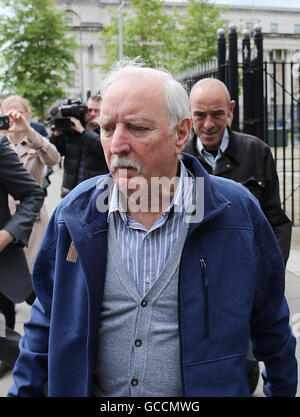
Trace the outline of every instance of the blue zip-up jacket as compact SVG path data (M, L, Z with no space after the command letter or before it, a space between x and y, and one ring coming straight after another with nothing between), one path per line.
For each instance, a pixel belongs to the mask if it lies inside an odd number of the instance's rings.
M204 177L204 215L200 222L190 224L180 263L178 301L182 379L185 396L250 396L246 371L248 342L251 334L254 353L259 360L265 362L264 389L267 396L292 396L296 394L297 380L297 365L295 357L295 339L289 326L289 311L284 294L285 272L284 263L275 237L255 198L243 187L232 181L207 174L195 157L184 154L183 161L194 177ZM90 396L96 356L97 338L106 267L107 243L107 213L97 211L97 200L102 191L101 186L104 176L90 179L79 185L61 202L51 219L34 267L33 280L37 298L32 308L31 318L25 325L25 334L20 343L20 354L14 369L14 384L8 396L44 396L44 384L48 384L48 396ZM72 241L77 252L72 250Z

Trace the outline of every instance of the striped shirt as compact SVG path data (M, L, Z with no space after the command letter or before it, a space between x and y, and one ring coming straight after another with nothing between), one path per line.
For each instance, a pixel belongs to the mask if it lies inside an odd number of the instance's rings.
M169 206L151 228L147 229L142 225L126 214L118 197L118 188L114 185L110 202L109 209L108 221L115 221L118 242L122 260L135 282L138 290L141 297L144 297L161 273L164 268L174 246L178 239L181 232L185 226L185 218L188 211L188 204L191 200L193 194L194 180L192 176L188 176L188 171L180 159L180 175L174 196Z

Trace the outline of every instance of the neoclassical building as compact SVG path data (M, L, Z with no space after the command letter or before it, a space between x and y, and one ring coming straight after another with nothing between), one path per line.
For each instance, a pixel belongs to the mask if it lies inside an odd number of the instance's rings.
M66 12L66 21L71 35L76 35L78 44L82 47L76 53L77 66L74 70L73 84L68 91L68 97L75 97L86 100L88 94L94 94L98 88L101 77L101 69L96 66L103 62L105 54L104 49L99 40L99 35L104 25L110 23L110 14L108 6L120 8L120 0L108 0L104 1L96 0L56 0L57 6ZM288 61L300 59L300 8L279 8L255 6L236 6L230 5L228 10L221 14L229 23L235 24L239 32L245 29L252 31L256 24L261 26L264 38L264 60ZM185 6L185 2L174 2L170 1L166 7L174 5L181 11ZM241 58L241 39L239 39L239 53Z

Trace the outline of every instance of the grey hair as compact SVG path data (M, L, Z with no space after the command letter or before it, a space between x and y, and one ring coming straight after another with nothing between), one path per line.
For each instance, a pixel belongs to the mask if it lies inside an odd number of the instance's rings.
M175 128L181 121L184 117L190 117L189 104L189 100L187 92L182 84L173 78L169 72L163 68L153 68L149 67L146 61L139 57L131 58L125 57L118 61L109 73L107 73L101 83L100 90L103 97L107 89L116 81L122 77L127 75L148 73L157 75L164 79L165 99L169 116L169 135L173 132Z

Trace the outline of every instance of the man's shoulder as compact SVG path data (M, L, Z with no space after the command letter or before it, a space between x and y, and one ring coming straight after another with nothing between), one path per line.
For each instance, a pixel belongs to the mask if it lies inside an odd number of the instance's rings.
M258 201L248 189L244 186L231 179L225 178L218 176L210 175L212 186L215 192L221 195L227 199L232 203L234 203L234 206L240 208L245 207L254 206L260 208Z
M239 199L243 200L248 198L256 200L248 190L248 189L235 181L230 179L217 176L207 173L206 171L196 157L187 153L183 153L183 161L187 169L196 177L202 177L206 183L205 190L210 194L208 195L212 197L215 192L221 195L230 201Z
M211 175L213 174L208 174L210 178L213 187L217 190L224 193L242 194L246 193L246 195L250 194L246 187L245 187L233 180L219 176Z
M92 217L97 214L97 199L102 192L113 183L112 177L108 174L104 175L101 175L90 178L80 183L63 198L56 208L54 215L55 219L54 222L57 223L63 222L64 224L68 218L70 220L74 216L81 219Z
M79 199L84 198L84 197L89 198L93 192L99 189L101 190L108 182L113 181L111 176L108 174L103 175L95 176L83 181L68 193L66 197L64 197L60 204L64 205L72 203Z
M256 148L260 150L264 150L269 149L269 147L267 143L266 143L261 139L255 136L245 133L240 132L232 131L230 136L230 140L233 141L238 147L238 145L250 147L252 148Z

